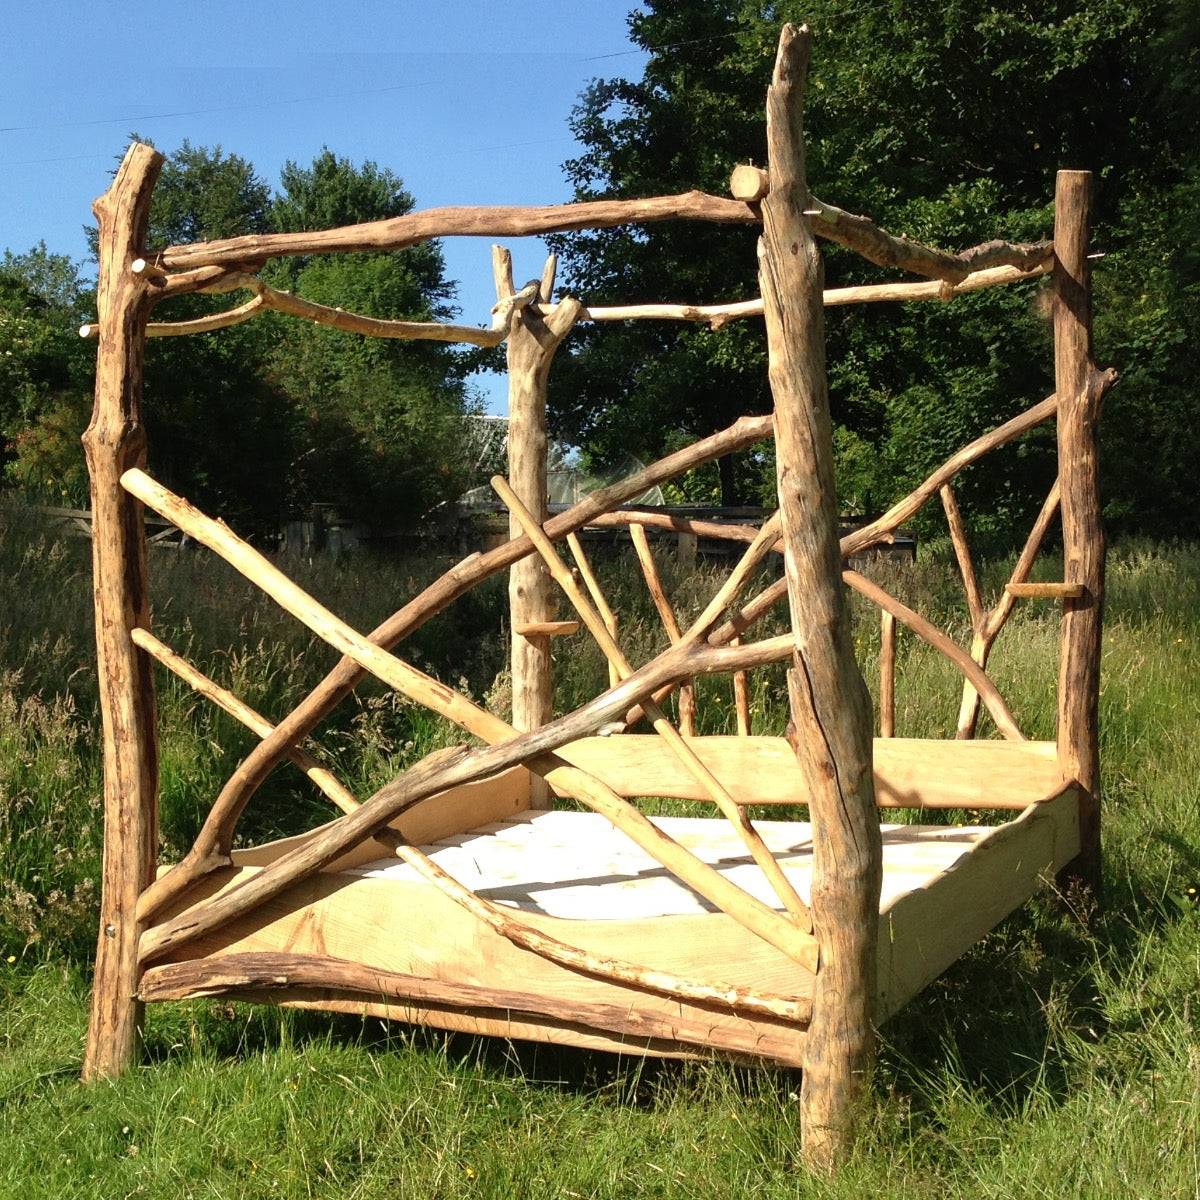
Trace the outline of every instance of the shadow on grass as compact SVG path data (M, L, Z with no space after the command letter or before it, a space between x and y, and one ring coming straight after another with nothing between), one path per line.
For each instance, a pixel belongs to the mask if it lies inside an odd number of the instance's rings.
M373 1054L412 1053L423 1057L440 1056L450 1070L472 1070L488 1075L519 1079L526 1084L636 1107L650 1106L665 1092L693 1086L702 1073L717 1070L726 1084L740 1094L778 1093L781 1099L799 1088L800 1072L781 1067L740 1065L716 1058L686 1061L645 1056L633 1044L626 1053L609 1053L553 1044L452 1032L373 1017L358 1017L312 1010L284 1010L267 1005L238 1002L201 1001L153 1007L144 1053L146 1064L180 1063L198 1054L210 1061L237 1064L288 1047L303 1053L307 1047L341 1047Z

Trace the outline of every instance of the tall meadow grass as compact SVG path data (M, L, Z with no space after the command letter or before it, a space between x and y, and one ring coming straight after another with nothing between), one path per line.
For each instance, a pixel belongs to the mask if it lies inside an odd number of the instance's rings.
M25 508L0 503L0 1197L487 1196L1200 1197L1200 592L1200 545L1126 542L1110 553L1101 717L1105 804L1105 901L1088 928L1057 898L1040 898L1004 923L885 1027L867 1135L852 1164L834 1181L809 1180L796 1165L795 1074L714 1064L670 1064L439 1035L366 1021L215 1003L155 1006L148 1019L148 1068L90 1090L77 1085L96 906L101 838L98 710L91 635L88 546L41 526ZM271 719L286 713L334 662L334 654L204 551L155 549L151 560L155 633ZM252 736L180 684L158 676L163 859L185 851L222 782L253 744ZM313 745L355 792L365 796L419 756L463 736L423 709L367 684L319 729ZM504 580L497 578L451 607L402 646L417 665L504 714L508 705ZM280 564L324 603L366 631L448 565L434 555L396 561L364 555ZM997 644L990 670L1030 736L1053 737L1059 622L1054 605L1023 602ZM900 632L896 726L903 736L944 736L955 723L961 684L955 671L916 637ZM948 548L931 544L916 567L876 562L869 572L965 643L968 623ZM300 774L281 767L250 804L238 834L250 842L311 827L331 814ZM636 663L666 642L630 557L596 552L601 579L621 618L620 641ZM557 707L572 709L606 687L606 664L588 637L558 640ZM698 613L724 571L710 564L681 575L669 554L660 565L683 622ZM755 731L781 732L787 715L781 667L751 676ZM701 732L732 732L735 722L729 680L699 680ZM854 639L869 686L877 688L878 613L853 599ZM1010 563L983 563L984 592L996 597ZM1050 553L1036 573L1053 579L1061 569ZM764 633L786 628L782 610L765 622Z

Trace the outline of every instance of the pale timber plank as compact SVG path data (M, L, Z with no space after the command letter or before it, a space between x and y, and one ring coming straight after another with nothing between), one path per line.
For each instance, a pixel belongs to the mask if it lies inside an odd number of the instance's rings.
M1053 742L959 741L928 739L880 738L874 740L874 765L877 802L880 807L968 808L1022 810L1028 805L1058 795L1064 785ZM806 804L806 787L794 754L783 737L746 736L689 738L689 745L740 804ZM560 749L562 758L599 778L623 796L657 796L698 800L705 799L689 774L678 765L660 740L648 735L583 738Z

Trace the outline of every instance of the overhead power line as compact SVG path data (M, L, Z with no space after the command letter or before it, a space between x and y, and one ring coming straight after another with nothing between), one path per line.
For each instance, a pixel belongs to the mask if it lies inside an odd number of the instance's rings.
M360 97L430 87L441 86L440 81L423 81L371 89L317 96L286 98L255 103L226 105L199 109L145 114L115 118L106 118L57 123L41 123L0 127L0 133L69 129L111 125L134 124L146 121L179 118L237 111L251 111L284 105L319 103L327 101Z

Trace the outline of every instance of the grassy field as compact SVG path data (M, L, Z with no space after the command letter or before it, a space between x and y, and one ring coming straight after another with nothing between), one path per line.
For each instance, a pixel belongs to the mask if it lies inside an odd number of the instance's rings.
M779 1197L1200 1197L1200 546L1117 545L1111 556L1102 703L1107 900L1088 932L1050 897L1014 915L885 1028L867 1134L855 1159L835 1182L811 1181L796 1167L795 1074L707 1064L686 1066L436 1035L392 1025L215 1003L157 1006L148 1014L147 1065L117 1082L84 1089L78 1084L100 848L98 734L85 545L48 535L22 509L0 505L0 1197ZM204 553L157 551L153 558L156 632L266 714L282 714L325 671L333 656ZM164 859L186 848L222 778L251 745L248 735L176 684L160 678ZM322 753L360 794L455 734L422 710L368 687L322 730ZM405 647L419 665L504 711L502 584L496 581L444 613ZM1032 736L1052 734L1058 622L1050 605L1026 604L999 642L993 673ZM393 609L441 564L402 567L366 558L286 565L317 596L364 630ZM910 735L944 734L957 709L957 680L946 665L905 636L899 661L898 732ZM296 772L279 770L250 807L241 830L247 841L311 826L329 813ZM915 570L890 570L888 583L923 611L964 631L954 576L935 545ZM558 702L571 707L603 686L604 664L582 637L563 648ZM635 661L659 640L648 602L608 564L607 581L628 613L622 634ZM779 729L785 701L777 672L754 679L756 728ZM727 683L706 682L700 705L704 728L722 732L733 725ZM874 614L856 609L856 638L870 676L878 637ZM671 581L687 609L714 586L710 570ZM1006 564L992 563L984 578L994 594Z

